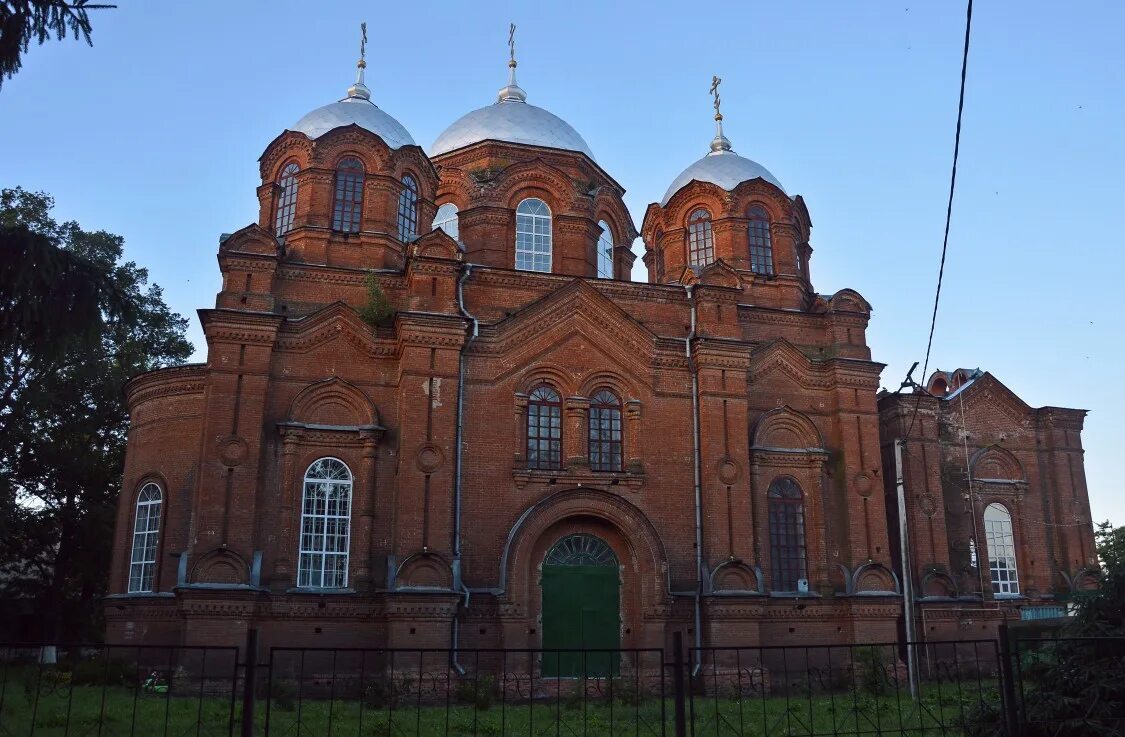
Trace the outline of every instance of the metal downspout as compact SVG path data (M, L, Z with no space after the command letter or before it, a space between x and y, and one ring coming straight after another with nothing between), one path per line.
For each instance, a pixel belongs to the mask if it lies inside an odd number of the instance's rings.
M467 311L464 304L463 286L471 274L473 265L465 262L463 270L457 282L456 299L458 308L462 316L470 321L471 328L467 339L462 346L459 353L458 376L458 388L456 406L454 505L453 565L456 588L464 593L463 605L456 608L451 626L451 665L461 676L467 672L458 660L459 638L459 618L462 608L468 608L470 604L470 594L461 577L461 537L463 452L462 448L464 405L466 353L471 342L477 337L479 329L479 321Z
M694 606L694 636L696 651L696 662L691 676L697 676L702 666L702 617L703 573L703 531L702 508L701 470L700 413L698 390L698 378L691 346L696 336L697 313L693 293L694 285L684 285L691 312L690 332L685 341L686 356L692 384L693 455L696 565L697 582Z

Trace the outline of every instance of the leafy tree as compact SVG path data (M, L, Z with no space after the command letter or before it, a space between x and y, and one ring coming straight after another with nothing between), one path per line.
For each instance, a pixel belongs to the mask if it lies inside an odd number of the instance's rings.
M1054 635L1059 638L1041 643L1025 641L1019 642L1015 670L1020 682L1015 687L1022 721L1019 734L1053 736L1120 735L1125 727L1125 527L1114 528L1107 521L1096 528L1097 551L1103 567L1103 577L1099 588L1074 597L1075 615L1068 626ZM985 705L970 716L969 723L976 725L966 730L971 735L1003 735L1003 716L998 704Z
M21 55L28 51L32 37L40 45L53 36L62 41L70 32L76 40L80 38L92 46L91 33L92 29L88 14L88 10L114 8L114 5L92 4L85 0L0 0L0 88L4 79L13 77L22 65Z
M148 284L148 271L122 259L123 238L103 231L86 232L73 222L57 223L51 216L52 200L45 195L17 189L0 192L0 225L4 226L3 252L10 255L22 243L35 242L27 257L43 259L46 273L71 258L74 271L61 270L62 298L49 294L50 278L26 278L20 283L41 309L9 309L11 301L2 302L6 317L24 317L5 324L0 365L10 394L0 412L0 596L30 598L42 614L43 637L73 641L99 635L99 599L105 592L128 421L122 387L135 374L184 361L193 351L185 336L187 321L167 308L160 287ZM2 294L10 299L15 290L10 278L41 266L35 260L18 269L2 269ZM99 287L92 294L68 290L77 272L90 276ZM61 326L74 318L84 327L70 332ZM98 317L75 314L72 309L91 309Z

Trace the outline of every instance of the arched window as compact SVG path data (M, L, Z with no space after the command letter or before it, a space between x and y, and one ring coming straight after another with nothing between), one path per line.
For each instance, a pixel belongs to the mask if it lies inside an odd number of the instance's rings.
M748 226L750 261L752 271L757 274L770 275L774 274L769 214L761 206L755 206L750 209L748 214L749 222Z
M348 575L352 474L344 463L334 458L320 458L312 463L306 471L303 487L301 529L297 583L299 587L320 588L343 588L347 586Z
M688 236L689 256L689 265L700 267L710 264L714 259L714 252L711 219L710 213L706 210L701 208L692 212L689 218Z
M152 592L154 588L162 502L162 490L156 483L146 483L138 495L135 507L135 521L129 573L128 593L137 593Z
M409 175L404 175L402 182L403 188L399 196L398 213L398 228L400 241L405 243L414 239L417 234L418 215L417 210L418 192L416 180Z
M797 482L788 476L773 480L768 490L768 508L772 577L772 590L777 591L798 591L798 580L807 578L805 537L803 508L803 494Z
M984 515L984 526L986 545L992 587L994 596L1014 596L1020 593L1019 586L1013 528L1010 514L1004 506L995 503L987 505Z
M622 419L621 402L612 392L603 389L596 392L591 399L589 414L589 454L590 468L595 471L622 471Z
M650 282L656 283L666 279L665 270L665 256L664 249L661 245L663 234L663 230L659 229L655 232L653 247L655 251L655 273L650 275Z
M298 186L296 176L299 171L299 167L294 161L284 167L278 179L278 191L275 218L275 235L279 238L292 229L295 214Z
M561 441L562 437L561 414L561 400L559 394L550 386L542 385L534 389L529 396L527 412L527 460L528 468L539 469L561 469Z
M436 230L441 229L448 235L455 240L459 240L459 232L458 209L456 205L452 203L445 203L438 207L432 226L432 230Z
M597 277L610 279L614 278L613 250L614 245L613 240L613 234L607 222L603 220L598 222L601 232L597 244Z
M550 272L552 261L552 234L551 211L543 201L535 198L520 201L516 211L516 245L515 268L523 270Z
M566 536L557 542L545 556L544 565L551 566L604 566L608 567L618 565L617 557L611 548L602 539L588 534L579 533Z
M346 157L338 163L336 173L333 218L333 229L341 232L352 233L360 231L363 199L364 169L362 164L356 157Z

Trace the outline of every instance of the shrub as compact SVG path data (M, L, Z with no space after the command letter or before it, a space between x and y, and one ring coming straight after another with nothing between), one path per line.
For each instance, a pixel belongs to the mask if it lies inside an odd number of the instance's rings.
M394 310L380 285L378 280L373 273L368 273L366 280L366 284L368 295L367 303L359 309L360 317L366 322L373 327L387 324L394 315Z
M479 711L486 711L492 707L494 701L498 694L495 678L487 675L472 679L464 679L458 683L455 692L455 697L458 703L471 705Z

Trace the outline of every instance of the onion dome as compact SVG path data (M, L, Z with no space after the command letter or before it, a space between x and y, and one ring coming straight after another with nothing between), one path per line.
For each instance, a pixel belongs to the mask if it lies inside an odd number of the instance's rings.
M438 136L429 152L431 156L438 156L484 140L493 140L579 152L594 160L594 155L581 135L565 121L545 109L526 103L526 92L516 84L515 73L517 65L514 53L514 44L511 34L509 41L511 49L508 84L499 91L497 102L464 115Z
M355 83L347 89L347 97L309 112L288 129L303 133L311 139L315 139L336 128L354 124L380 137L389 148L394 149L416 145L408 131L394 118L382 110L371 101L370 92L364 83L366 33L364 24L364 40L361 44L361 56L357 64L357 74Z
M692 164L677 176L667 190L660 204L664 207L674 195L693 180L712 183L727 191L731 191L743 182L760 178L785 191L779 180L761 164L739 155L733 151L729 140L724 136L722 124L723 117L719 110L719 100L717 85L721 80L715 77L712 86L712 91L715 95L715 108L716 134L710 145L711 152Z

